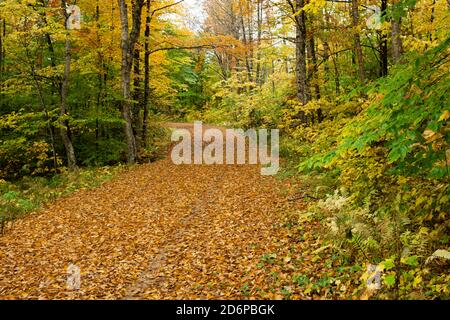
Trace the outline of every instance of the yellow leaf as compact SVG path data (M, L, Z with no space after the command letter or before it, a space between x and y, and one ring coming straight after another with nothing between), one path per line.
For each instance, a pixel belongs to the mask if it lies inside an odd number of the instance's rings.
M445 111L444 112L439 119L439 121L444 121L450 118L450 111L447 110Z
M413 282L413 287L417 288L422 282L422 278L419 274L417 277L416 276Z
M429 129L428 129L424 131L423 136L425 140L429 141L436 133Z

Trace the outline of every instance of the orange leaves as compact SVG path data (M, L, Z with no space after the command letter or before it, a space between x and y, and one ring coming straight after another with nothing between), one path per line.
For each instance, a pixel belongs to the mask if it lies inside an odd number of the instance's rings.
M13 230L0 239L0 298L9 299L278 299L308 299L329 298L345 294L351 285L350 279L337 280L334 262L329 259L329 246L324 245L316 235L320 225L310 220L286 216L286 212L297 212L305 207L301 200L289 201L293 196L284 192L286 187L291 191L295 187L276 180L272 177L261 177L258 166L203 166L191 165L177 166L167 159L153 164L138 166L117 176L115 180L91 191L84 190L59 200L46 209L17 221ZM67 269L70 264L80 269L81 290L72 290L67 287ZM292 227L282 226L285 222Z
M247 166L175 166L168 160L137 167L119 176L112 182L92 191L81 191L57 202L41 212L30 215L18 222L12 231L0 239L0 297L24 299L103 299L135 298L140 299L201 298L231 299L258 296L259 289L265 286L265 275L257 265L261 257L273 248L274 231L273 226L281 213L276 207L282 200L277 195L277 186L271 178L262 178L257 167ZM66 285L66 270L71 263L81 270L81 290L69 290Z

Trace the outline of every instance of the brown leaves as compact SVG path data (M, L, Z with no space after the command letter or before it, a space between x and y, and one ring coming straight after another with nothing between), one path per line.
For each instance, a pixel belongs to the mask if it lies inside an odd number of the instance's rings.
M272 250L277 236L273 228L274 223L281 220L279 205L284 200L279 196L278 187L273 178L262 177L257 166L175 166L168 159L157 163L141 166L119 176L112 182L92 191L81 191L58 201L47 209L23 218L10 233L0 239L0 297L11 299L169 299L210 298L221 299L246 298L258 294L265 285L265 276L257 266L261 257ZM67 289L67 268L71 263L81 268L81 287L80 291ZM247 284L250 290L242 290Z
M350 278L338 278L329 248L317 236L320 224L305 212L305 202L292 196L298 188L298 182L277 180L272 177L262 177L258 166L203 166L191 165L177 166L167 159L156 163L140 166L121 174L113 181L91 191L81 191L57 202L42 212L33 214L19 221L11 232L0 239L0 298L11 299L317 299L348 295L348 290L352 285ZM81 269L81 290L67 289L67 267L72 264Z

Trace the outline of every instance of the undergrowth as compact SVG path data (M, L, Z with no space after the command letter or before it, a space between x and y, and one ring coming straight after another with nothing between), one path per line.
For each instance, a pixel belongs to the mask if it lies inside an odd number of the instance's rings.
M26 214L39 209L43 206L61 197L82 189L89 189L97 187L103 183L110 180L118 173L126 170L127 166L121 165L111 167L89 168L81 169L75 172L71 172L63 171L62 173L49 177L27 177L14 181L9 182L4 180L0 180L0 234L3 234L8 228L12 227L14 220Z

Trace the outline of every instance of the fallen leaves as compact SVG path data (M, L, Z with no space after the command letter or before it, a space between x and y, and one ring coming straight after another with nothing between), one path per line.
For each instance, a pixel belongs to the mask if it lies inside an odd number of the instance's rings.
M309 215L304 213L304 201L292 198L292 181L279 181L272 177L262 177L258 166L240 165L233 166L175 165L167 159L152 164L142 165L120 174L113 180L94 190L82 190L57 201L45 210L31 214L17 222L13 230L0 239L0 298L7 299L318 299L336 297L336 291L344 296L351 285L351 278L337 279L334 262L330 260L327 248L316 236L316 230L321 226ZM79 267L81 272L81 290L72 290L67 287L67 269L70 264Z
M198 299L210 298L221 299L250 298L270 289L265 288L265 275L257 266L261 257L274 248L278 240L276 222L280 221L283 213L279 205L286 201L279 193L279 185L273 178L260 176L258 166L175 166L168 159L153 164L142 165L120 175L113 181L91 191L83 190L57 201L46 209L21 219L12 231L0 239L0 297L7 299ZM73 291L66 288L67 268L71 263L81 268L81 290ZM248 283L249 290L240 290Z

